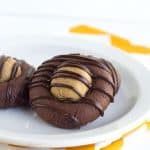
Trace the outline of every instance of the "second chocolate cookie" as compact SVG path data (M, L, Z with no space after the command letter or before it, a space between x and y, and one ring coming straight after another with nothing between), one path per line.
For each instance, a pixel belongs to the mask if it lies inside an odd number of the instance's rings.
M33 67L24 61L23 60L19 60L15 58L8 56L1 56L0 59L0 108L6 108L24 105L28 105L29 103L28 85L32 75L33 75L34 70L35 71Z

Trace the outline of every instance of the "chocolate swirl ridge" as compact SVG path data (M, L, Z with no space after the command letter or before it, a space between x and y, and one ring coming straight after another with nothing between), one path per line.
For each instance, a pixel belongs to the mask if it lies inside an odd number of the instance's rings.
M5 61L9 58L5 56L1 56L0 59L0 79L1 77L2 71Z

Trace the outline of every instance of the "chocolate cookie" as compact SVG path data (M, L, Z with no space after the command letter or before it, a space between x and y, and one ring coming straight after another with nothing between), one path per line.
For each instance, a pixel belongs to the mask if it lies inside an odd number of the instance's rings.
M25 105L29 104L29 100L28 87L29 82L34 71L34 68L22 60L18 60L18 59L7 56L1 56L0 59L0 108L5 108L17 106L21 105Z
M38 115L46 121L52 124L61 128L76 128L86 124L94 120L98 117L104 115L104 110L106 109L110 102L113 102L114 97L118 90L120 85L120 80L118 76L117 72L111 63L103 59L99 59L91 56L86 56L78 54L70 54L68 55L62 55L53 57L53 58L42 63L34 74L30 86L30 101L32 108L36 111Z

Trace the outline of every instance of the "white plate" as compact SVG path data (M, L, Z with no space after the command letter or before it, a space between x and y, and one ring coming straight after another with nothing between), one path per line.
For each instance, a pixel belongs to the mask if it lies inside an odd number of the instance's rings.
M115 98L115 103L110 104L103 118L100 117L95 121L85 126L80 129L70 130L66 130L57 128L50 125L41 120L35 113L29 110L21 108L12 109L0 110L0 142L18 145L37 147L59 147L74 146L94 143L98 142L102 143L113 140L120 137L125 133L141 123L146 119L149 113L150 105L150 99L149 101L150 94L149 90L150 80L150 74L141 64L136 61L132 59L126 54L115 49L111 47L106 47L95 42L81 39L76 37L64 36L60 37L55 36L51 37L22 37L0 38L1 49L0 54L6 54L10 55L27 60L27 61L36 66L46 59L50 58L55 55L59 54L68 53L75 53L79 52L85 54L92 55L105 58L111 61L117 68L121 75L122 83L119 92Z

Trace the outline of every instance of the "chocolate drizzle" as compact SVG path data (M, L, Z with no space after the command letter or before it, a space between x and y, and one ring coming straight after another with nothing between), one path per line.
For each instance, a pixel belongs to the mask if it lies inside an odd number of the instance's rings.
M113 96L109 94L109 93L102 89L98 88L93 88L91 89L102 93L108 96L109 97L111 102L113 102Z
M111 85L113 89L114 93L113 96L115 93L115 87L114 83L109 80L105 77L99 75L97 76L93 76L94 80L96 81L100 79L101 80L103 80Z
M9 77L8 81L14 79L16 76L18 69L20 66L19 60L18 62L16 59L16 64L15 62L12 68L10 77ZM8 59L11 57L1 56L0 59L0 79L1 77L4 64L7 60Z
M82 97L82 95L72 86L60 83L58 84L59 83L55 83L51 85L50 88L54 87L58 87L67 88L73 90L81 99Z
M20 67L20 65L17 61L13 66L11 74L9 80L11 80L15 78L19 67Z
M108 68L104 65L98 61L96 61L98 60L93 58L95 57L89 57L77 55L59 55L61 56L56 56L55 55L54 60L58 60L56 59L61 60L66 60L64 61L69 60L73 60L71 61L76 60L78 60L82 63L80 64L84 63L82 64L88 63L90 65L94 65L99 67L105 70L106 71L110 72Z
M56 68L58 69L64 67L74 67L79 68L83 70L87 73L90 75L88 76L92 76L92 74L89 70L88 68L83 65L79 63L78 64L74 62L69 62L69 61L65 63L63 63Z
M104 111L107 107L110 102L113 102L114 96L116 93L118 89L120 84L118 75L115 69L110 62L107 61L103 59L98 59L94 57L90 56L85 56L77 54L72 54L68 55L61 55L53 57L53 58L42 63L42 65L38 67L38 70L34 73L30 86L31 92L31 104L34 109L38 109L40 107L47 107L46 103L50 103L49 106L50 109L54 109L51 103L57 103L58 107L58 111L60 106L69 108L68 104L79 104L79 106L82 104L88 104L88 105L93 107L94 105L94 111L98 111L101 116L105 115L104 114ZM62 99L64 100L59 100L52 95L49 91L53 87L62 87L70 89L74 91L80 98L81 99L75 102L72 100ZM56 83L50 84L52 80L58 78L64 78L78 80L88 87L90 89L84 97L75 89L72 86L64 84ZM59 69L65 67L74 67L79 68L86 72L92 79L92 84L85 78L80 75L80 74L66 70ZM38 90L38 89L42 90L42 88L43 88L49 92L49 94L41 97L39 92L39 96L33 97L32 95L32 91ZM100 84L95 87L95 84L100 81L103 81L103 85L106 81L107 84L105 84L105 88Z
M102 60L98 60L96 57L96 61L94 57L90 57L77 55L58 55L60 56L56 56L52 59L46 61L42 63L44 67L44 65L50 65L51 62L70 62L71 59L71 62L76 62L76 61L80 63L81 64L86 65L88 62L88 65L95 66L100 68L106 71L106 72L110 72L110 70L102 63L99 62ZM53 66L52 64L51 66Z
M0 78L1 78L3 67L3 66L5 62L5 61L9 58L5 56L1 56L0 59Z
M39 104L40 100L45 101L46 100L50 101L48 100L52 98L52 96L38 96L40 97L36 97L32 99L29 100L31 100L31 104L34 108L41 107L47 107L47 105L45 104ZM85 98L84 103L85 104L91 105L100 112L101 116L105 115L104 114L104 112L102 110L104 109L100 108L102 109L97 109L97 105L96 107L95 103L92 102L92 100ZM58 102L62 104L64 103L73 104L77 103L75 102L77 101L72 101L69 99L60 99L62 100ZM53 101L59 101L55 98L53 98ZM82 101L78 101L78 104L82 104Z
M89 88L91 87L91 85L87 79L76 73L72 73L71 71L64 71L60 70L57 72L56 70L55 75L52 76L51 80L58 78L68 78L66 79L71 78L77 80L78 80L84 84Z

